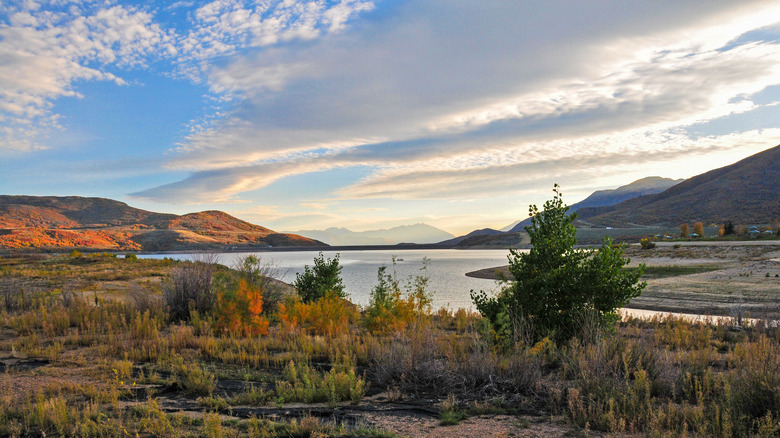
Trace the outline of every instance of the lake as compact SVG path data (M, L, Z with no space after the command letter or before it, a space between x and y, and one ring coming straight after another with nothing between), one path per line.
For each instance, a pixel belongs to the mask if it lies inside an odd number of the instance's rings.
M396 257L396 270L397 276L403 288L409 278L418 275L425 275L429 278L428 290L433 292L433 308L448 307L452 309L473 307L469 294L471 290L496 290L496 281L465 277L466 272L507 264L508 250L472 250L427 249L423 250L371 250L349 251L322 251L325 258L333 258L338 253L343 267L342 277L347 293L355 304L368 305L371 290L377 283L377 269L381 266L387 266L387 272L392 273L392 257ZM274 252L218 253L218 263L231 266L241 257L251 254L258 256L264 264L268 262L276 273L274 277L289 283L294 281L297 273L302 273L305 265L313 266L313 260L319 253L310 251L286 251ZM164 254L160 255L141 255L146 258L162 258L191 259L193 254ZM424 256L429 259L426 269L422 270Z

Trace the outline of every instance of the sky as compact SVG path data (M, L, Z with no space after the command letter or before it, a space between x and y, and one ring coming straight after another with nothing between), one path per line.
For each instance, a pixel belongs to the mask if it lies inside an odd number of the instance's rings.
M528 206L551 198L553 183L561 185L565 203L576 203L596 190L618 187L647 176L686 178L720 167L780 144L780 1L708 0L666 2L609 0L595 2L450 0L216 1L0 0L0 194L104 196L147 210L180 214L216 209L279 231L349 227L353 232L423 222L457 235L483 227L500 228L528 216Z

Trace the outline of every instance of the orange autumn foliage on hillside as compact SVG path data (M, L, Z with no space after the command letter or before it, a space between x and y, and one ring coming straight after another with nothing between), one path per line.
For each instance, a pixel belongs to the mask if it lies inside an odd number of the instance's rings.
M140 250L141 246L132 240L132 234L124 231L106 230L73 230L51 229L24 228L20 229L0 229L0 247L13 249L24 248L76 248Z
M219 292L217 297L216 312L217 321L215 327L218 331L240 335L266 335L268 331L269 321L261 315L263 308L263 298L260 290L255 286L250 285L246 280L240 279L235 290L228 290Z

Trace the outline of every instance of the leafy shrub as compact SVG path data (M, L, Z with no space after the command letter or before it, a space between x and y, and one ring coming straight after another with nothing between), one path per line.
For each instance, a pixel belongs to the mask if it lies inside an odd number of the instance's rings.
M622 258L623 246L613 247L611 239L606 237L600 249L576 249L576 228L573 224L577 213L567 214L568 208L563 203L557 183L554 188L554 198L544 204L544 210L540 212L534 204L530 206L531 225L526 228L533 246L527 254L510 249L509 268L515 280L502 290L497 297L488 297L485 292L471 293L477 308L490 322L505 347L520 340L530 343L549 337L560 343L580 333L583 321L594 321L604 327L617 321L616 309L621 307L640 294L645 284L637 282L643 271L643 267L635 271L627 271L622 269L630 260Z
M249 284L245 279L241 279L229 287L223 288L218 292L215 308L216 319L215 330L243 335L267 335L269 323L261 314L263 309L263 297L258 287Z
M643 249L652 249L656 247L656 244L648 238L643 238L640 240L640 244Z
M430 314L431 293L426 290L428 278L424 275L420 275L410 278L406 287L407 291L406 298L402 294L401 289L394 269L393 274L388 274L384 265L378 268L377 278L378 282L372 291L369 305L366 309L364 323L365 327L373 332L390 332L403 330L412 322L421 319ZM428 260L424 258L422 270L426 269ZM395 259L392 265L395 269Z
M349 323L359 320L359 312L355 305L333 293L329 293L313 302L305 303L297 297L288 297L284 303L280 304L278 317L283 327L288 330L293 330L301 328L319 335L335 335L347 333L349 329Z
M233 267L234 271L252 287L257 288L261 293L263 297L263 311L267 314L274 314L278 309L278 305L284 297L285 292L283 284L275 279L279 276L275 267L269 263L265 263L258 257L254 255L248 255L237 260Z
M344 286L340 276L342 268L339 263L339 256L337 253L334 258L326 260L321 252L314 260L314 267L310 268L307 264L304 268L304 272L300 274L296 274L296 280L293 284L297 291L301 299L305 303L310 303L324 297L330 293L339 298L345 298Z

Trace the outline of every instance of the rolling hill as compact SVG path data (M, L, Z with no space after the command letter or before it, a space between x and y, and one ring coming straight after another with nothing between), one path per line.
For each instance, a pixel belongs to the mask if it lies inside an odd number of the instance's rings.
M624 227L632 224L674 226L684 223L702 222L706 224L718 224L730 221L736 224L764 224L780 218L780 146L776 146L735 163L691 178L660 193L634 198L612 206L579 209L579 219L593 225L602 226Z
M452 246L457 245L464 241L469 242L476 241L475 237L482 236L492 236L501 235L505 232L489 228L483 228L485 229L476 230L469 233L465 235L439 242L440 245Z
M98 250L144 250L148 251L239 248L245 249L271 247L327 246L321 242L298 235L280 233L236 218L220 211L208 211L179 215L152 212L131 207L124 203L104 198L15 196L0 195L0 249L50 250L75 248Z

